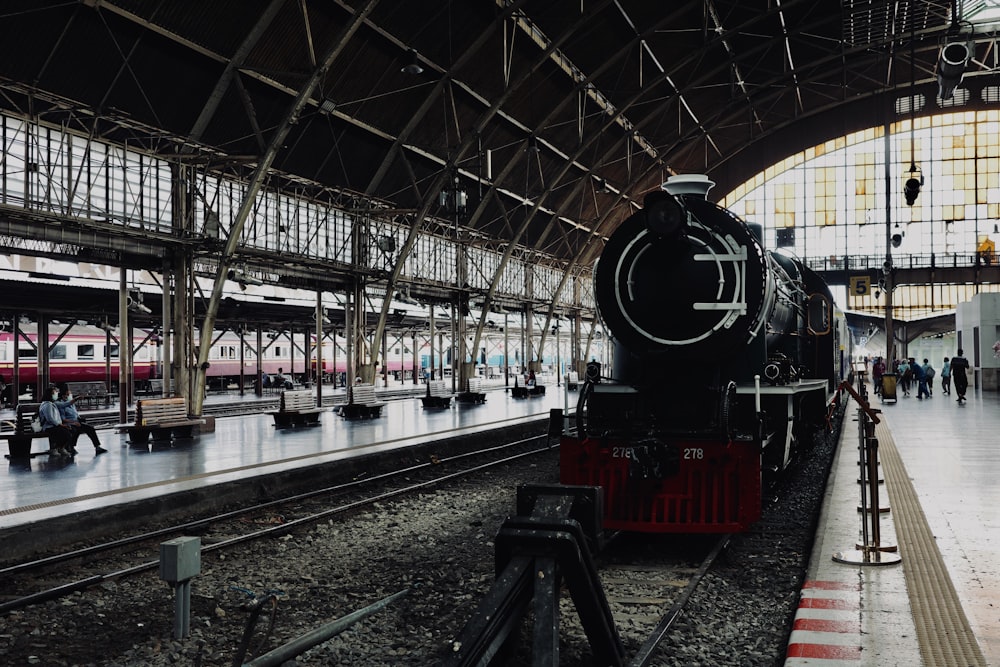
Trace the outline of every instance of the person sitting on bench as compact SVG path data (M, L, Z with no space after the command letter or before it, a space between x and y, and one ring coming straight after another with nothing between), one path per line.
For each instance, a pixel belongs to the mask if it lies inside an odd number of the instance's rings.
M283 368L279 368L277 374L272 380L272 386L281 387L288 389L292 389L293 385L291 381L284 378L283 373Z
M67 385L62 383L59 388L59 396L55 404L58 408L63 420L63 424L68 426L74 433L74 438L69 450L71 454L76 454L75 442L81 432L87 434L95 447L95 456L108 452L102 446L94 427L83 420L80 416L74 404L76 400L71 394Z
M63 423L63 419L58 407L55 403L59 396L59 391L56 386L50 385L47 391L47 399L40 404L38 414L42 429L49 437L50 445L49 456L72 456L69 451L75 443L74 435L71 429Z

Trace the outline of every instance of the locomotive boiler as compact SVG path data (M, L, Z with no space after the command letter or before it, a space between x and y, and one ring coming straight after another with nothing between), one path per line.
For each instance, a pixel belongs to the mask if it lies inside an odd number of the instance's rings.
M604 488L604 528L648 532L730 532L743 530L760 516L762 491L825 426L828 403L847 365L848 336L825 281L793 256L764 250L760 230L705 199L712 182L703 176L679 176L646 198L644 208L623 222L610 237L595 269L594 289L600 315L613 340L613 362L608 370L592 361L579 397L576 429L561 437L561 483Z

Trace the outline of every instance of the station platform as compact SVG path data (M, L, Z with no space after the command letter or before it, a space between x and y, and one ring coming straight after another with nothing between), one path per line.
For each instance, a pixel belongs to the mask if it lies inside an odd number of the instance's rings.
M320 425L277 429L263 406L258 414L216 418L214 432L205 433L184 444L165 447L129 445L126 435L107 428L97 430L106 454L96 455L89 439L83 434L77 442L78 455L70 459L39 456L29 460L9 461L0 471L0 535L15 535L60 517L86 517L93 512L95 520L107 520L111 506L122 506L176 494L199 493L238 480L303 469L368 454L495 428L532 419L548 419L551 409L575 410L577 393L551 383L543 396L514 400L502 384L487 386L487 402L477 405L453 402L452 408L424 408L418 396L387 400L380 418L345 420L331 408L321 414ZM209 397L205 403L241 400L237 395ZM253 395L242 400L256 401Z
M857 403L850 399L837 458L833 464L811 560L787 650L786 667L813 666L1000 666L1000 483L1000 393L970 391L963 405L937 388L931 398L918 400L915 393L884 404L868 390L872 407L881 410L875 432L883 481L878 498L888 511L879 513L880 545L899 547L884 558L875 553L872 563L856 564L849 553L863 544L858 442ZM848 554L847 563L833 560Z

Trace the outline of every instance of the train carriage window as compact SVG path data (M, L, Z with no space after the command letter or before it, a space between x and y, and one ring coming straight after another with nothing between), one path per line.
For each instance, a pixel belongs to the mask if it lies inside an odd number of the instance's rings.
M106 359L107 357L114 358L118 358L119 354L119 345L111 345L109 349L106 345L105 350L110 350L110 354L106 354Z
M94 359L95 351L95 346L92 344L81 344L77 346L77 358L81 360L90 360Z
M53 347L50 353L49 358L53 360L63 360L67 359L67 350L66 345L57 345Z
M35 348L26 348L22 347L18 349L18 357L21 359L33 359L37 358L37 356Z

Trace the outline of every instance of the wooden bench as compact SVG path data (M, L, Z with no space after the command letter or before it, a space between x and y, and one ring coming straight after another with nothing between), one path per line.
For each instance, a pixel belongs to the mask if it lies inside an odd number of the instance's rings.
M130 444L146 445L151 435L154 441L165 441L190 438L194 436L194 428L206 424L206 419L189 417L188 412L187 399L183 397L176 398L142 399L136 402L135 423L118 426L118 432L124 431L128 433Z
M370 384L357 384L348 388L349 402L340 407L340 415L347 419L379 417L385 403L377 400L374 391L374 386Z
M316 401L314 393L310 390L305 390L286 390L281 393L279 409L268 413L274 418L274 425L278 428L293 426L319 425L319 416L323 409L316 407Z
M476 377L467 379L466 391L460 393L457 398L458 401L464 403L483 404L486 400L486 394L482 389L483 382L482 378Z
M424 408L447 408L451 407L453 395L448 387L446 382L442 380L434 380L427 383L427 394L421 398Z
M40 405L39 403L22 403L18 404L12 430L0 433L0 439L8 440L9 454L5 457L11 460L18 460L29 459L36 456L46 455L51 448L47 432L34 432L31 426L32 420L37 416ZM44 438L48 446L45 452L31 452L34 439Z
M96 407L101 405L108 406L111 404L111 395L108 393L106 384L102 381L88 381L84 382L67 382L67 386L70 392L75 398L78 405L85 403L90 407Z

